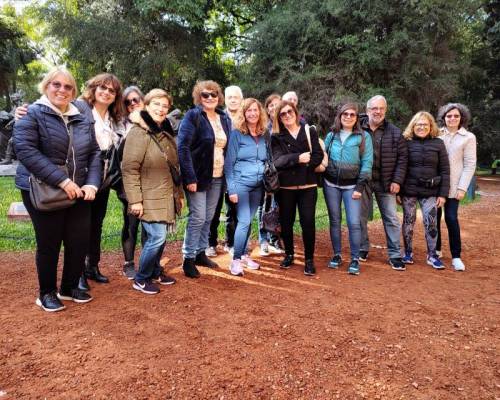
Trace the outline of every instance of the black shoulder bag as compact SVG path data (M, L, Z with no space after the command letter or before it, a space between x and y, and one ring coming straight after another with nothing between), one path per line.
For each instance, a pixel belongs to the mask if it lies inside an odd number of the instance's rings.
M270 193L274 193L278 191L280 187L279 178L278 172L274 164L273 159L272 153L270 145L270 139L269 135L265 134L265 140L268 156L265 162L265 165L263 177L264 188L266 192Z

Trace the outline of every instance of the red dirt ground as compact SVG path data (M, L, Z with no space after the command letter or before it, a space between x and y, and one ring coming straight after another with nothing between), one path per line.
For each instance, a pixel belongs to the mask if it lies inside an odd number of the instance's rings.
M85 305L69 303L65 311L53 314L42 312L34 304L37 288L33 253L2 253L0 291L0 399L398 399L500 399L499 330L500 323L499 234L500 180L479 179L482 200L460 209L466 272L436 271L425 265L423 232L420 221L416 233L416 263L405 272L392 271L386 263L385 249L374 248L359 277L348 276L345 263L338 271L327 270L326 264L332 252L327 232L318 233L317 242L317 277L304 277L300 264L286 272L277 268L279 257L261 258L262 270L249 272L242 278L232 277L227 271L228 255L220 256L216 260L224 267L214 271L203 269L199 280L185 279L178 266L168 271L178 279L177 285L163 288L158 296L148 296L132 290L130 282L120 275L121 254L109 253L104 255L101 268L111 279L110 285L93 285L94 301ZM168 245L165 254L173 267L180 264L179 243ZM385 245L381 222L369 226L374 245ZM446 250L443 262L450 266L449 254ZM300 243L297 239L299 258L302 262Z

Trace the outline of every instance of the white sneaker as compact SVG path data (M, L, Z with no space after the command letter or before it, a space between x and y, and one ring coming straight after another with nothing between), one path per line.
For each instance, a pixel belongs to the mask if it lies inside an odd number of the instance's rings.
M260 245L259 255L262 256L269 256L269 246L267 242L265 242Z
M285 251L280 248L276 247L272 245L269 245L268 248L269 253L276 254L283 254L284 252Z
M465 271L465 266L461 259L459 258L453 258L452 260L452 264L455 271Z
M258 270L260 267L260 265L249 257L248 255L243 255L241 261L242 263L246 265L247 268L254 270Z
M234 259L231 263L230 268L230 272L232 275L239 276L243 276L244 274L243 264L242 263L240 259Z
M230 253L232 256L234 253L234 248L232 247L230 247L226 245L224 246L224 250L226 253Z
M218 255L216 250L215 246L211 246L207 248L206 247L205 253L207 257L216 257Z

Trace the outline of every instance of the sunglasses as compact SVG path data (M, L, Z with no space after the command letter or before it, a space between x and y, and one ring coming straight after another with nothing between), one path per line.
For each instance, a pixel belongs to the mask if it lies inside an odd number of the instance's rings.
M290 110L283 111L279 113L279 116L283 118L284 117L288 115L293 116L295 114L293 110L292 109L288 109Z
M124 103L126 107L133 105L138 104L141 102L141 99L137 97L133 97L129 99L126 99L124 102Z
M50 83L52 87L56 90L61 90L62 87L65 91L73 91L74 87L71 85L67 84L63 84L57 81L51 81Z
M460 115L450 114L448 115L446 115L445 118L450 119L460 119Z
M214 98L218 98L218 93L216 92L201 92L201 97L205 99L209 99L210 97Z
M116 94L116 90L114 88L103 85L99 85L98 87L102 92L107 91L110 93L108 94L114 95Z
M341 115L345 118L353 118L357 117L357 114L355 113L343 112Z

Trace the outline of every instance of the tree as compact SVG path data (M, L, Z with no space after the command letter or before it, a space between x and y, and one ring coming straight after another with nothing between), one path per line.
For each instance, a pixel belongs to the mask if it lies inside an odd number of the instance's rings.
M434 112L443 100L459 92L459 79L463 65L457 62L457 51L454 39L466 22L466 18L477 8L477 1L458 0L453 6L454 12L450 12L450 3L444 0L362 0L355 2L340 0L287 0L276 6L259 22L255 25L248 40L247 50L248 70L240 79L253 84L246 86L246 91L262 96L272 91L298 90L302 101L303 112L312 120L318 123L326 130L333 120L334 106L343 99L349 98L363 102L372 95L379 93L384 94L389 100L390 117L403 126L417 110L426 109Z

